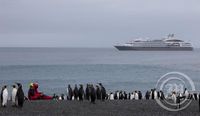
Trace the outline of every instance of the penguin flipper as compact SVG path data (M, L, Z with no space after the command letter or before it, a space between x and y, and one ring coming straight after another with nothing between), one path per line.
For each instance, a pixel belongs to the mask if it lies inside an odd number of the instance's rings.
M1 106L3 102L3 90L2 88L1 95Z

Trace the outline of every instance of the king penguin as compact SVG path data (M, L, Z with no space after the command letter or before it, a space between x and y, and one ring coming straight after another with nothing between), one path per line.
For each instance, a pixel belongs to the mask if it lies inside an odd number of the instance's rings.
M12 101L12 105L15 106L17 105L16 101L16 97L17 89L15 85L11 86L13 87L12 92L12 96L11 97Z
M79 93L77 85L75 83L74 94L74 99L76 100L80 99L78 97L78 93Z
M96 97L96 93L95 89L93 85L91 85L91 103L95 104Z
M138 91L135 91L134 96L135 96L135 100L138 100L139 98Z
M99 83L99 84L101 88L101 94L102 100L103 102L106 98L106 90L102 84L103 83Z
M109 100L110 98L110 100L114 100L114 95L111 91L110 96Z
M24 99L24 93L22 87L23 86L19 83L17 83L18 87L16 95L16 99L18 104L19 105L17 106L22 108L23 107Z
M135 98L135 96L133 92L130 94L130 100L136 99Z
M8 99L8 93L7 86L5 86L2 88L1 95L1 105L4 107L6 107Z
M158 94L155 88L154 90L154 94L153 92L154 96L154 99L158 99Z
M78 91L79 101L83 101L84 96L84 92L83 85L80 84L80 87Z

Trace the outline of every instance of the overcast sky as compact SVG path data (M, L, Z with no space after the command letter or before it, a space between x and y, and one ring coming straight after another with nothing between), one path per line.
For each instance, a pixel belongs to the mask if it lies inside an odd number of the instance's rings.
M170 33L174 33L177 38L185 40L192 43L196 47L200 47L200 0L0 0L0 47L6 47L10 46L14 47L18 46L23 47L112 47L113 44L126 42L138 37L158 39L165 36Z

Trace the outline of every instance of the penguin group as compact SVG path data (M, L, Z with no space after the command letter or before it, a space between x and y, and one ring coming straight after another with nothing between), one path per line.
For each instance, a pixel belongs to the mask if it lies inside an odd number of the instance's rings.
M67 88L67 95L61 94L61 96L58 96L54 94L54 97L52 98L59 100L77 100L81 101L86 100L91 101L91 103L95 103L95 100L102 100L100 101L109 100L139 100L144 99L144 98L148 100L151 99L162 99L162 101L165 97L163 92L161 91L156 91L156 89L151 89L151 91L147 91L144 97L142 94L142 92L137 90L132 92L127 93L126 91L118 90L114 92L106 93L106 89L105 88L102 84L103 83L97 83L99 84L95 86L92 84L87 84L85 88L85 91L82 84L79 85L79 88L76 83L73 90L70 84L69 84Z
M25 98L24 93L22 87L23 86L19 83L16 83L16 85L13 85L12 88L11 98L12 106L22 108L24 103ZM2 87L1 94L1 105L2 107L6 107L8 105L9 95L7 86L6 85Z
M165 95L164 95L163 91L159 90L161 91L157 91L154 87L154 89L150 89L152 90L146 92L145 97L145 99L149 100L150 99L154 99L152 100L157 99L164 100L165 99Z
M63 100L66 100L63 98L66 98L68 100L77 100L81 101L86 100L91 101L91 103L95 103L95 100L99 100L103 101L108 100L134 100L132 99L138 100L142 99L142 92L140 91L135 91L131 93L126 93L126 91L118 91L107 93L105 87L101 84L103 83L97 83L99 84L95 86L92 84L87 84L84 92L83 86L81 83L79 89L75 83L74 89L72 89L71 85L68 85L67 92L67 97L63 97L62 101ZM59 98L59 96L57 96L54 98Z
M141 91L136 91L128 93L125 91L120 90L122 91L120 91L118 90L113 93L114 92L110 92L110 94L108 94L108 100L141 100L142 99L142 95Z
M81 101L85 100L89 101L93 104L95 104L95 101L98 100L104 101L107 100L143 100L141 99L152 100L158 99L161 100L171 100L175 103L180 110L181 107L181 99L198 100L199 102L199 112L200 110L200 94L196 93L190 93L185 87L185 90L181 93L179 90L177 93L174 89L170 95L165 95L163 91L157 91L155 88L147 91L143 97L142 92L137 90L132 92L127 93L126 91L118 90L114 92L107 93L105 87L101 84L103 83L99 83L95 85L91 84L87 84L85 88L81 83L78 87L77 83L72 90L70 83L67 88L67 94L61 94L61 96L57 96L55 93L52 97L52 100L76 100L81 102ZM1 92L1 106L4 107L4 108L8 106L8 100L11 100L12 106L15 107L22 108L25 100L32 100L30 99L25 97L24 92L22 88L22 84L21 83L17 83L14 85L12 85L11 99L9 99L9 97L8 86L6 85L3 86ZM50 100L48 96L43 95L43 97L48 97L48 100Z
M181 98L182 99L191 99L198 100L199 98L198 94L196 93L192 93L194 94L189 93L186 87L183 93L175 91L172 91L171 95L165 96L163 91L158 91L155 89L150 89L152 90L146 92L144 96L143 97L142 92L137 90L132 92L127 93L126 91L118 90L114 92L111 92L107 94L106 90L102 83L99 83L95 85L93 84L87 84L85 87L81 84L77 85L76 83L73 89L72 88L70 84L69 84L67 88L67 94L61 94L61 96L57 96L55 93L52 97L52 100L74 100L81 101L85 100L89 101L94 104L96 100L102 100L100 101L111 100L139 100L144 99L148 100L153 99L151 100L158 99L162 100L167 99L165 100L171 99L174 103L178 104L179 109L180 107ZM22 108L26 97L25 96L22 88L22 84L18 83L14 84L16 85L12 85L11 101L12 105L12 106ZM8 104L9 97L8 86L6 85L2 87L1 94L1 105L2 107L6 107ZM47 97L49 96L43 95L43 97ZM39 93L41 92L36 91ZM30 93L30 92L31 91L27 92Z
M87 84L85 90L85 92L82 84L79 85L79 88L76 84L73 90L71 86L69 83L67 90L67 95L61 94L61 96L58 96L54 94L53 99L60 100L76 100L80 101L87 100L94 104L96 100L103 100L101 101L108 100L139 100L143 99L150 100L156 100L154 99L164 100L164 99L168 100L169 98L165 97L164 92L160 90L161 91L157 91L155 88L150 90L151 91L147 91L144 97L143 96L141 91L136 91L128 93L128 95L126 91L120 91L110 92L108 95L104 86L100 83L97 83L99 84L95 86L92 84ZM193 99L199 101L199 111L200 113L200 100L197 99L199 99L200 97L200 93L199 95L196 93L191 94L185 89L183 93L183 94L172 92L172 96L171 98L174 99L174 103L178 104L177 105L177 108L181 108L181 104L180 103L182 98L187 99Z
M145 97L147 100L150 99L158 99L162 100L167 99L172 99L175 103L177 99L178 96L181 100L182 98L187 99L199 100L198 99L198 95L199 94L195 93L192 94L188 92L187 88L186 87L182 93L179 91L174 91L176 90L171 91L171 94L165 95L164 96L164 92L160 90L161 91L157 91L154 87L154 89L150 89L152 90L146 92Z
M67 90L67 95L66 99L69 100L77 100L81 101L86 100L90 101L91 103L95 103L96 100L101 100L103 101L107 99L106 89L105 88L102 84L103 83L97 83L99 84L95 86L92 84L87 84L85 90L84 89L82 84L79 85L79 88L76 84L74 87L74 88L73 90L71 86L69 83ZM62 100L65 98L64 96Z

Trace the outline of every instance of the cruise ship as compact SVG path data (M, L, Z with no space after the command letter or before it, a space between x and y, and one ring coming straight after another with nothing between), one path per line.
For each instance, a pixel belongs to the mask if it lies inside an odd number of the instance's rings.
M174 37L174 34L169 34L166 38L155 40L144 40L138 39L131 42L126 43L122 45L115 45L114 47L118 49L119 50L127 50L144 51L192 51L193 49L192 45L190 44L192 43L184 42L183 40L177 39Z

